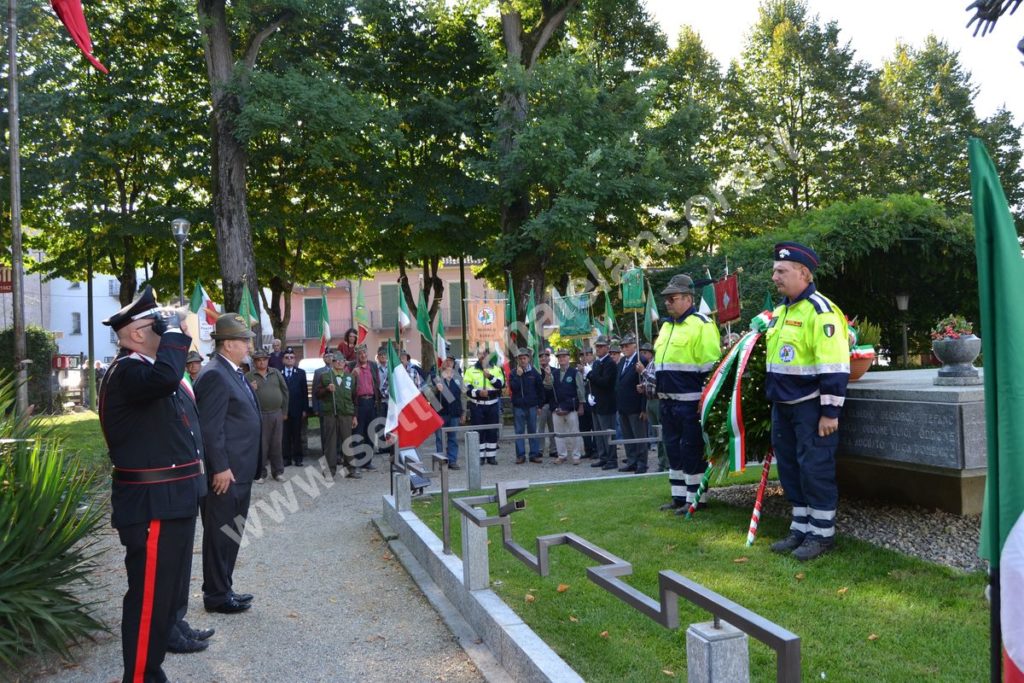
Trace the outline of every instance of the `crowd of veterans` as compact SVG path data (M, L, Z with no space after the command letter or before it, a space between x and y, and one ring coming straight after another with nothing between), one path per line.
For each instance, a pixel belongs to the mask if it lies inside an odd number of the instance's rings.
M122 645L125 681L167 681L162 666L166 652L187 653L205 650L214 629L194 629L186 619L196 519L202 517L202 592L205 610L232 615L250 610L256 598L234 590L233 574L254 483L283 479L286 466L302 466L306 457L304 417L319 416L323 477L360 478L360 470L371 470L387 408L389 375L383 346L372 361L353 329L338 347L323 354L324 365L308 381L291 347L253 351L250 325L235 312L219 316L212 334L216 348L207 362L194 351L182 311L158 305L149 287L134 301L103 322L117 335L120 351L105 373L99 392L100 420L112 464L112 522L124 547L128 587L122 605ZM692 278L676 274L661 292L667 315L653 344L639 344L631 333L615 340L601 335L573 361L569 349L518 349L512 366L503 369L486 349L464 371L450 354L425 375L403 351L400 362L443 419L434 441L436 452L446 454L450 469L459 469L458 433L444 430L467 422L479 427L481 464L497 464L502 401L510 398L515 434L515 464L593 460L592 467L641 474L647 472L650 453L656 445L660 472L667 470L670 499L661 509L681 514L699 507L695 494L707 466L699 407L707 378L723 354L718 324L695 308L696 292ZM766 394L772 405L772 444L784 493L793 506L789 534L770 547L804 562L834 549L836 508L835 457L849 368L846 316L813 284L819 256L808 246L788 241L774 246L772 279L781 298L765 331L767 361Z

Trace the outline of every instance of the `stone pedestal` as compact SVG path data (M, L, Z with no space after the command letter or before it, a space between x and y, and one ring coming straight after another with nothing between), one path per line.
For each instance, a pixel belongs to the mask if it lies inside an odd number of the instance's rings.
M473 431L467 431L465 434L465 460L467 471L467 488L471 491L479 490L481 486L480 442L479 437L479 432Z
M489 557L487 543L488 539L487 528L478 526L467 519L464 515L460 515L461 529L461 542L464 586L469 590L481 590L489 588Z
M688 672L687 683L749 683L749 660L747 635L724 621L719 621L719 628L715 627L714 622L691 624L686 633L686 655Z
M393 481L393 486L396 509L400 512L411 511L411 493L410 478L408 474L392 473Z
M937 508L960 514L976 514L981 510L987 461L983 386L938 386L934 385L935 369L867 373L858 383L848 385L846 402L840 420L840 443L837 455L837 477L840 493Z

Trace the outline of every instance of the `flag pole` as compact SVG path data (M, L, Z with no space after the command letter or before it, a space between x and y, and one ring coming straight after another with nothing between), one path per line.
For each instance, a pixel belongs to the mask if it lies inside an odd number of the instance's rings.
M20 178L20 148L17 57L17 0L8 0L8 55L9 65L8 112L11 228L12 232L11 256L12 260L12 293L13 345L15 368L17 380L16 397L17 416L26 416L28 406L27 369L28 358L25 325L24 292L24 269L22 243Z
M726 254L725 259L725 275L728 279L729 273L728 256ZM727 337L731 335L731 321L726 324L727 330ZM738 285L737 288L738 291Z

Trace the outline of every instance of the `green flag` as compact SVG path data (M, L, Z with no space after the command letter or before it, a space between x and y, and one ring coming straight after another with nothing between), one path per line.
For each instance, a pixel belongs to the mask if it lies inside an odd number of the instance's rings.
M655 298L648 282L647 291L647 297L644 320L644 332L645 338L649 341L653 341L654 326L660 319Z
M981 324L983 333L984 375L988 469L979 554L990 561L992 569L998 569L1004 544L1012 541L1018 548L1020 541L1016 537L1024 531L1019 523L1012 539L1007 539L1024 512L1024 422L1019 418L1024 412L1024 357L1020 352L1020 340L1024 338L1024 316L1020 314L1019 299L1024 287L1024 263L1014 224L995 167L980 140L972 138L969 144L973 213L975 225ZM1007 573L1003 571L1003 598L1008 597Z
M614 313L607 289L604 291L605 305L604 317L605 335L611 335L616 328Z
M587 293L562 297L558 296L557 290L553 290L553 297L556 319L560 337L566 339L589 336L591 331L591 323L589 313L589 297Z
M436 358L438 359L439 363L447 358L447 343L443 321L443 316L439 313L437 316L437 328L434 345Z
M429 318L429 313L423 289L419 291L419 298L417 304L417 312L416 317L418 330L425 341L433 346L436 343L432 335Z
M535 368L539 367L539 350L538 348L540 341L536 331L535 302L534 290L531 288L528 300L527 314L528 338L527 344L533 353L533 363Z
M246 282L243 282L243 288L240 306L239 314L245 318L248 326L250 327L259 320L255 305L252 298Z
M364 343L370 329L370 316L365 304L361 278L357 284L356 304L353 317L357 328L357 343L360 344Z
M763 310L773 311L775 307L774 300L770 292L766 293L766 294L763 306Z
M634 268L625 272L622 276L622 281L621 289L624 312L638 312L644 309L644 277L643 270L639 268Z

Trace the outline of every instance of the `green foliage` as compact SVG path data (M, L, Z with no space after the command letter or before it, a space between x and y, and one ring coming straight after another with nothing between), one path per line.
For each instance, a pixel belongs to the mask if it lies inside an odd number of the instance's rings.
M533 488L521 495L528 507L513 517L514 540L529 549L538 535L573 532L633 564L628 584L657 600L659 571L674 570L801 636L801 679L851 683L882 681L889 683L974 680L988 667L988 607L983 597L984 573L963 574L840 535L836 552L806 565L788 556L771 553L767 545L786 534L788 521L764 515L755 546L744 546L752 505L740 508L718 503L687 521L657 510L670 494L665 476L624 480L592 481ZM492 527L489 558L494 591L586 681L600 682L685 680L685 627L669 631L588 580L587 571L596 561L564 546L551 549L551 576L540 578L501 546L500 530ZM751 681L775 681L775 652L750 639ZM414 504L414 511L440 536L440 505L437 498ZM678 603L682 625L709 620L707 613L683 600ZM460 553L460 524L452 523L452 548ZM609 501L630 514L608 515Z
M52 377L52 363L54 355L59 351L52 333L37 326L27 326L26 333L28 358L32 361L27 367L28 383L28 403L35 406L36 412L44 412L59 411L60 407L57 394L53 392ZM0 331L0 373L15 373L14 362L14 342L13 327Z
M745 427L746 445L746 457L748 461L759 461L771 450L771 406L765 395L766 365L764 336L756 343L743 376L741 389L743 422ZM709 441L705 456L720 461L728 459L729 430L728 410L735 379L735 364L730 376L709 413L705 428Z
M101 523L105 508L97 498L97 477L75 457L66 457L60 442L30 423L12 420L13 384L9 376L0 377L0 450L0 665L14 668L23 658L54 652L69 658L69 645L104 627L90 613L90 606L75 593L76 584L88 580L94 566L93 533Z
M871 322L868 319L864 318L859 320L856 326L857 332L857 341L858 345L867 345L875 347L881 342L881 327Z
M951 314L945 316L936 322L930 333L932 340L945 339L958 339L965 336L969 336L973 334L973 325L965 317L960 315Z
M863 198L850 202L837 202L823 209L814 210L767 235L727 241L717 255L690 260L673 271L702 273L704 264L710 264L712 272L722 272L727 254L731 269L743 268L740 283L744 320L760 312L766 293L778 298L771 280L773 246L776 241L792 240L808 244L818 252L822 262L815 275L816 287L845 311L882 321L882 347L893 349L901 337L901 318L895 304L895 293L909 293L910 305L906 315L912 350L930 348L928 333L934 321L946 312L949 300L959 301L966 316L977 320L977 279L975 266L973 229L970 216L948 217L941 204L921 196L893 195L883 199ZM669 271L654 274L652 280L667 277Z

